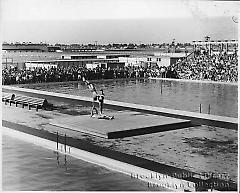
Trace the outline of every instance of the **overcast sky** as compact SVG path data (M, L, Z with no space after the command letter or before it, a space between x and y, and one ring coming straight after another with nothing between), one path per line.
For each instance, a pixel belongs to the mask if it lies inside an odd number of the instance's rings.
M36 42L45 41L48 43L93 43L97 41L101 43L155 43L170 42L174 38L179 42L190 42L193 40L202 40L207 34L213 39L237 39L237 29L238 25L232 20L233 15L236 17L240 7L240 3L236 1L219 1L177 0L74 0L1 0L1 8L0 12L2 28L2 37L3 41L13 42L18 41L27 41Z

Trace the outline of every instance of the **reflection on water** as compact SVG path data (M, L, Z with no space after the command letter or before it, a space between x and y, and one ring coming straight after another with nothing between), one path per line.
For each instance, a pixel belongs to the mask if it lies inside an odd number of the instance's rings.
M76 159L70 156L63 155L48 149L25 142L18 139L3 135L2 146L2 187L4 191L51 191L49 190L56 191L95 191L100 190L107 191L109 190L114 191L123 190L127 191L136 190L138 191L163 190L163 188L148 188L147 183L138 180L122 174L105 169L105 168Z
M210 114L233 117L237 117L237 85L224 84L198 83L171 81L150 80L121 80L100 82L94 82L98 90L102 87L106 95L106 99L119 101L161 107L188 111L199 112L200 104L202 105L202 113L208 113L210 104ZM48 91L57 92L82 96L91 96L90 92L82 82L80 83L63 83L51 85L52 84L44 85L25 85L24 87Z

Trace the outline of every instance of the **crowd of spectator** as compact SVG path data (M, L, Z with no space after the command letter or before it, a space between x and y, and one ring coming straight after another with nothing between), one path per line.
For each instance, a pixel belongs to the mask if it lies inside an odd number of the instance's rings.
M87 80L108 79L131 78L146 78L150 77L173 78L187 79L198 80L208 80L217 81L234 82L238 82L238 71L237 66L238 62L236 53L230 54L225 53L222 52L215 54L210 55L209 53L198 51L194 53L193 57L187 59L183 61L179 61L175 64L168 67L150 66L146 67L140 66L135 66L111 69L109 68L107 69L98 67L94 69L89 69L75 66L69 67L36 68L26 69L11 68L9 69L3 69L2 74L2 82L4 85L15 84L38 83L47 82L53 82L76 81L82 80L84 76Z
M193 56L193 57L181 62L177 62L173 67L177 72L178 76L180 79L203 80L207 80L225 82L237 82L238 80L238 61L237 54L236 52L229 54L225 52L220 52L213 54L209 54L209 53L205 51L201 52L202 51L197 51Z
M76 81L81 80L84 76L87 80L108 79L131 78L147 77L147 70L142 67L128 67L112 69L108 68L109 69L100 68L98 67L94 69L90 69L79 67L54 67L50 68L43 68L21 69L14 68L8 69L4 69L2 75L2 80L3 84L7 85L12 84L23 84L32 83L53 82Z

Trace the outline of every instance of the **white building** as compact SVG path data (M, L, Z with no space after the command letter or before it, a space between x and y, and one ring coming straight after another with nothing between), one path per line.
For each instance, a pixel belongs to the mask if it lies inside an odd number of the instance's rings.
M166 67L170 65L175 64L176 62L184 60L189 55L185 53L154 53L154 56L157 58L161 58L161 62L160 66L166 66Z
M92 70L98 67L105 68L107 67L107 63L87 63L86 66L87 69L91 69Z
M39 63L34 61L34 62L29 61L31 62L27 62L25 63L25 67L28 71L28 69L37 68L44 68L48 69L54 67L52 68L57 68L57 64L54 64L50 62L48 63L43 62Z
M145 57L119 57L119 62L124 62L125 64L125 66L144 66L147 62L147 58Z
M125 66L147 66L151 65L152 66L156 65L160 67L163 66L167 67L172 64L178 62L176 61L182 60L186 58L186 54L184 53L155 53L154 55L143 57L121 57L119 58L119 62L124 62L125 64Z

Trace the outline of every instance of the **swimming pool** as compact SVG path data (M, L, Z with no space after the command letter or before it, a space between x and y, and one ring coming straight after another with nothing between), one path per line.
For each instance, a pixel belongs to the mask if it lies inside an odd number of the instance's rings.
M202 113L208 113L210 109L210 114L232 117L237 117L237 106L238 89L237 85L227 84L219 84L175 81L167 80L157 80L142 79L138 80L123 80L101 81L93 82L98 90L102 88L106 96L106 99L124 102L154 106L167 108L187 111L198 112L201 104ZM48 91L83 96L92 96L89 90L83 82L77 83L66 83L52 84L30 85L24 85L23 87Z

